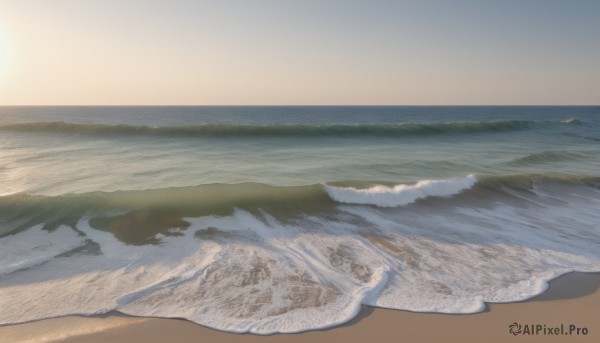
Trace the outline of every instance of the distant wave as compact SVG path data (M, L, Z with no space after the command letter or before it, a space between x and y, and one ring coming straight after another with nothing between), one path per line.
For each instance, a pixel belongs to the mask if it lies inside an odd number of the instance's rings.
M560 121L553 122L549 121L540 122L536 121L503 120L505 121L477 122L457 122L425 124L421 123L410 123L375 125L370 124L366 125L267 125L263 126L249 125L212 124L183 126L167 126L121 125L87 124L81 124L61 122L44 122L9 124L0 126L0 130L8 131L60 133L66 132L76 134L93 135L155 135L178 136L224 136L229 137L286 136L393 136L457 134L500 132L531 129L551 125L570 125L582 123L578 120Z
M587 140L596 142L600 142L600 138L598 137L594 137L585 135L581 135L570 133L563 133L563 135L571 137L579 138Z
M584 122L583 121L576 118L570 118L565 120L564 120L561 122L568 124L575 124L579 125L580 124L584 124Z
M529 166L547 163L555 162L572 161L580 159L585 157L585 154L569 151L542 151L544 152L533 153L513 160L507 163L513 166Z

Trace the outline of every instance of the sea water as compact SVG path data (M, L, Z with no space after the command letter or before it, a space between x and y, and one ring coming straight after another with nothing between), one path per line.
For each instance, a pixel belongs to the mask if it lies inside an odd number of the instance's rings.
M224 331L260 333L295 332L334 326L352 319L363 305L424 312L467 313L483 311L486 302L510 302L530 298L544 291L549 280L570 271L600 271L600 107L447 107L343 107L207 107L0 107L0 324L18 323L71 314L91 315L117 311L130 315L182 318Z

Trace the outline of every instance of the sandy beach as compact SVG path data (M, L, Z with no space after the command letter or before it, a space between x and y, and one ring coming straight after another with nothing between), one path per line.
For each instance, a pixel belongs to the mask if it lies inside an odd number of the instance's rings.
M4 327L0 327L0 342L67 342L71 343L116 342L245 342L363 342L375 339L381 342L483 342L599 342L600 319L597 312L600 307L600 273L569 273L552 281L547 291L535 298L523 302L504 304L490 304L487 311L475 314L459 315L420 313L365 307L359 316L345 325L325 330L306 332L298 334L278 334L266 336L227 333L200 326L184 320L174 319L136 318L116 314L98 317L71 316ZM521 325L521 332L515 336L509 332L509 326L514 323Z

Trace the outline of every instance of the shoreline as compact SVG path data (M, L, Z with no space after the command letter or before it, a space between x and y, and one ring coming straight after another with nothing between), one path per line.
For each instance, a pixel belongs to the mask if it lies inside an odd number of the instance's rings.
M77 343L114 342L163 342L168 340L180 343L205 341L214 342L312 342L345 341L351 343L374 339L381 341L410 341L479 342L483 340L491 342L508 342L519 339L529 342L597 342L600 337L600 323L597 318L597 312L600 307L600 273L570 272L550 281L547 289L538 296L520 302L487 304L483 312L467 314L424 313L364 306L356 317L346 323L334 327L300 333L261 335L223 332L181 319L172 319L128 316L117 312L96 316L67 316L20 324L0 326L0 342L54 342ZM509 327L513 322L521 325L524 332L526 325L541 325L541 333L514 336L509 333ZM560 328L562 323L563 334L573 325L579 328L579 334L565 335L543 334L545 324L547 329ZM588 334L583 334L583 327Z

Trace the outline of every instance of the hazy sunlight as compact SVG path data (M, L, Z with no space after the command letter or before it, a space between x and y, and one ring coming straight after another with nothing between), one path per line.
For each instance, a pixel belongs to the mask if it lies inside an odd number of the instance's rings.
M7 76L11 62L9 58L10 51L9 50L9 41L8 36L5 30L0 26L0 83L4 83L7 77Z

